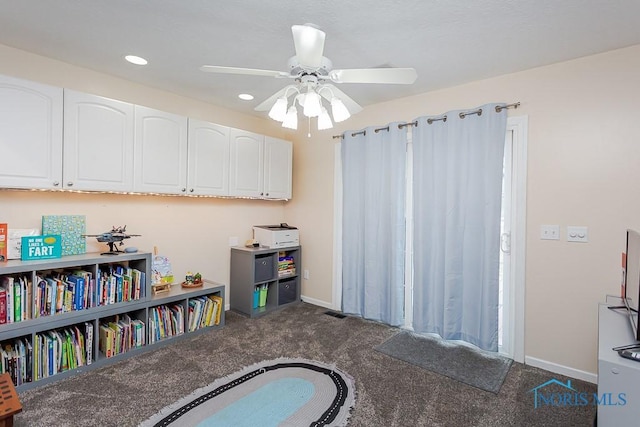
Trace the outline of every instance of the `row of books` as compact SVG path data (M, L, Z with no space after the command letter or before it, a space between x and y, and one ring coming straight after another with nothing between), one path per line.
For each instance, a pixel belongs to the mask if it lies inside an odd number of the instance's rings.
M145 272L125 266L117 265L110 265L103 269L98 269L98 297L99 305L106 305L135 300L137 300L144 296L144 290L146 282L146 276Z
M86 309L95 305L95 294L94 289L95 285L90 272L82 271L75 271L66 273L56 272L44 277L36 276L37 285L34 293L31 280L26 276L2 276L0 288L0 324L15 323L35 318L73 311Z
M32 315L31 299L32 291L31 281L25 276L16 277L8 276L3 276L0 282L0 324L20 322L26 320L31 319Z
M145 345L145 326L144 322L138 319L132 319L126 314L121 316L117 316L111 321L102 323L99 328L99 346L101 353L107 357L111 357Z
M76 325L57 330L48 331L35 335L34 350L33 361L34 359L34 371L33 380L36 381L69 370L77 369L79 367L91 364L93 357L93 326L89 321L82 324Z
M36 334L33 347L27 338L17 339L12 342L5 342L0 345L0 373L8 372L11 376L13 383L17 386L27 382L35 381L86 365L90 365L93 359L94 331L92 322L85 323ZM111 357L145 345L146 331L144 322L125 314L99 324L99 349L105 357ZM149 321L148 342L153 343L172 336L184 334L184 309L182 305L176 304L171 306L163 305L149 309ZM218 325L224 308L222 297L214 295L191 299L189 303L189 331L194 331L204 327Z
M0 373L9 373L14 385L18 386L24 383L32 381L32 357L33 353L30 341L26 339L18 339L4 345L0 349Z
M154 343L169 337L180 335L184 333L184 308L179 303L171 306L163 305L155 307L149 309L149 317L148 321L149 329L149 343Z
M295 263L294 258L286 253L287 252L279 252L278 265L278 277L285 277L295 275Z
M201 328L217 325L220 323L221 312L224 310L222 297L215 295L211 295L209 296L203 296L189 300L189 323L188 330L192 332Z
M36 276L37 285L34 301L34 309L35 317L41 317L74 311L82 310L95 306L95 283L92 277L92 273L87 271L79 270L71 272L51 274L45 277Z

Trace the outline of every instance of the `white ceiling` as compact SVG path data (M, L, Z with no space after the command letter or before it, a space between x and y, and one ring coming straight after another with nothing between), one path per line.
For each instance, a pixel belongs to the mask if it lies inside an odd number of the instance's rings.
M363 106L636 44L640 44L640 0L330 0L38 0L0 0L0 43L13 47L208 102L241 112L266 117L266 112L254 112L254 107L291 81L267 77L214 74L198 71L202 64L286 71L287 59L294 54L291 25L313 23L326 32L324 55L332 60L335 69L380 67L415 67L419 79L412 85L341 84L339 88ZM150 64L142 68L122 61L125 54L134 54L147 58ZM252 93L256 99L248 102L236 98L240 92Z

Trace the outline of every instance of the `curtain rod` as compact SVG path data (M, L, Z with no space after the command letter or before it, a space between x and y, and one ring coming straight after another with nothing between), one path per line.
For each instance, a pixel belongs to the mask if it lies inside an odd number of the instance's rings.
M501 106L499 105L495 107L495 111L499 113L504 109L512 108L516 109L522 104L519 102L513 103ZM480 116L483 111L480 107L479 109L471 111L459 113L459 117L463 119L468 115L472 115L476 114ZM436 121L440 121L447 122L447 115L443 115L442 117L431 118L427 119L427 123L431 124ZM400 129L407 126L417 126L418 122L416 121L398 124L398 128ZM363 131L354 132L350 135L354 137L360 134L366 135L366 130L361 130ZM378 128L374 130L377 133L382 130L386 130L389 131L389 126L385 126L387 127ZM336 139L340 139L344 138L344 133L339 135L335 135L331 138Z

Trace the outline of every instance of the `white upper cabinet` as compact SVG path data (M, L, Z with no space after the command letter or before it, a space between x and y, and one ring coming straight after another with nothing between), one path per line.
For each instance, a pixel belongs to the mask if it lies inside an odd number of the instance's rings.
M62 187L62 131L63 89L0 75L0 187L9 188L23 188L54 189Z
M264 198L286 199L290 199L292 195L292 143L288 141L274 138L266 136L264 143Z
M248 197L263 197L264 147L264 136L249 132L231 128L230 133L231 148L230 155L230 175L229 192L231 196Z
M65 89L64 94L64 187L68 189L106 191L132 191L133 185L134 134L133 129L134 108L133 104Z
M230 128L228 127L189 118L188 143L188 164L187 169L188 173L187 184L188 194L203 195L214 195L225 196L229 194L229 167L230 145Z
M135 136L134 191L139 192L165 193L172 194L187 194L187 118L185 117L141 106L135 105Z
M269 199L291 199L292 177L292 144L288 141L283 140L236 129L231 129L230 196L251 197Z
M0 188L51 189L172 194L178 195L225 196L268 199L290 199L292 194L292 146L291 142L161 111L108 98L0 75Z

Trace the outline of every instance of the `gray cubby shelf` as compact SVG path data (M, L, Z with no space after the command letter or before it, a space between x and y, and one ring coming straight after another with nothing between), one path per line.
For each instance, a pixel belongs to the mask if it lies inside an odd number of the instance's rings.
M231 247L230 285L230 308L235 311L251 317L257 317L286 306L300 301L301 284L300 279L302 268L300 246L280 248L273 248ZM254 307L254 294L256 287L266 287L266 300L263 306ZM281 257L286 257L290 265L289 269L282 271L278 268Z
M0 285L8 285L7 277L26 279L29 298L23 307L31 314L31 318L16 322L0 324L0 361L3 370L30 369L32 381L17 381L17 391L24 391L80 373L116 362L206 331L223 327L225 320L225 286L206 280L201 287L184 289L179 285L172 285L169 292L151 295L151 265L152 255L148 253L124 253L113 256L102 256L96 252L87 254L67 256L57 259L33 261L12 260L0 263ZM38 286L36 278L59 273L69 273L80 269L89 272L96 283L93 289L94 306L70 311L36 317ZM149 344L149 317L154 308L165 305L180 305L184 311L184 322L188 322L190 303L208 296L221 297L219 324L212 326L203 326L189 333L188 323L183 325L184 333ZM56 333L64 337L75 332L86 340L90 329L93 336L93 344L84 348L83 357L90 357L91 363L73 367L68 367L56 373L43 374L36 378L39 360L35 360L35 351L28 355L28 347L35 348L39 337L48 337ZM98 273L119 265L144 272L144 279L139 289L139 298L105 305L95 305L99 299ZM144 344L108 357L101 351L100 332L101 323L124 319L126 314L133 321L142 321L143 325ZM24 344L24 355L11 357L6 346L13 346L14 350L22 349ZM56 355L61 367L64 363L60 356Z

